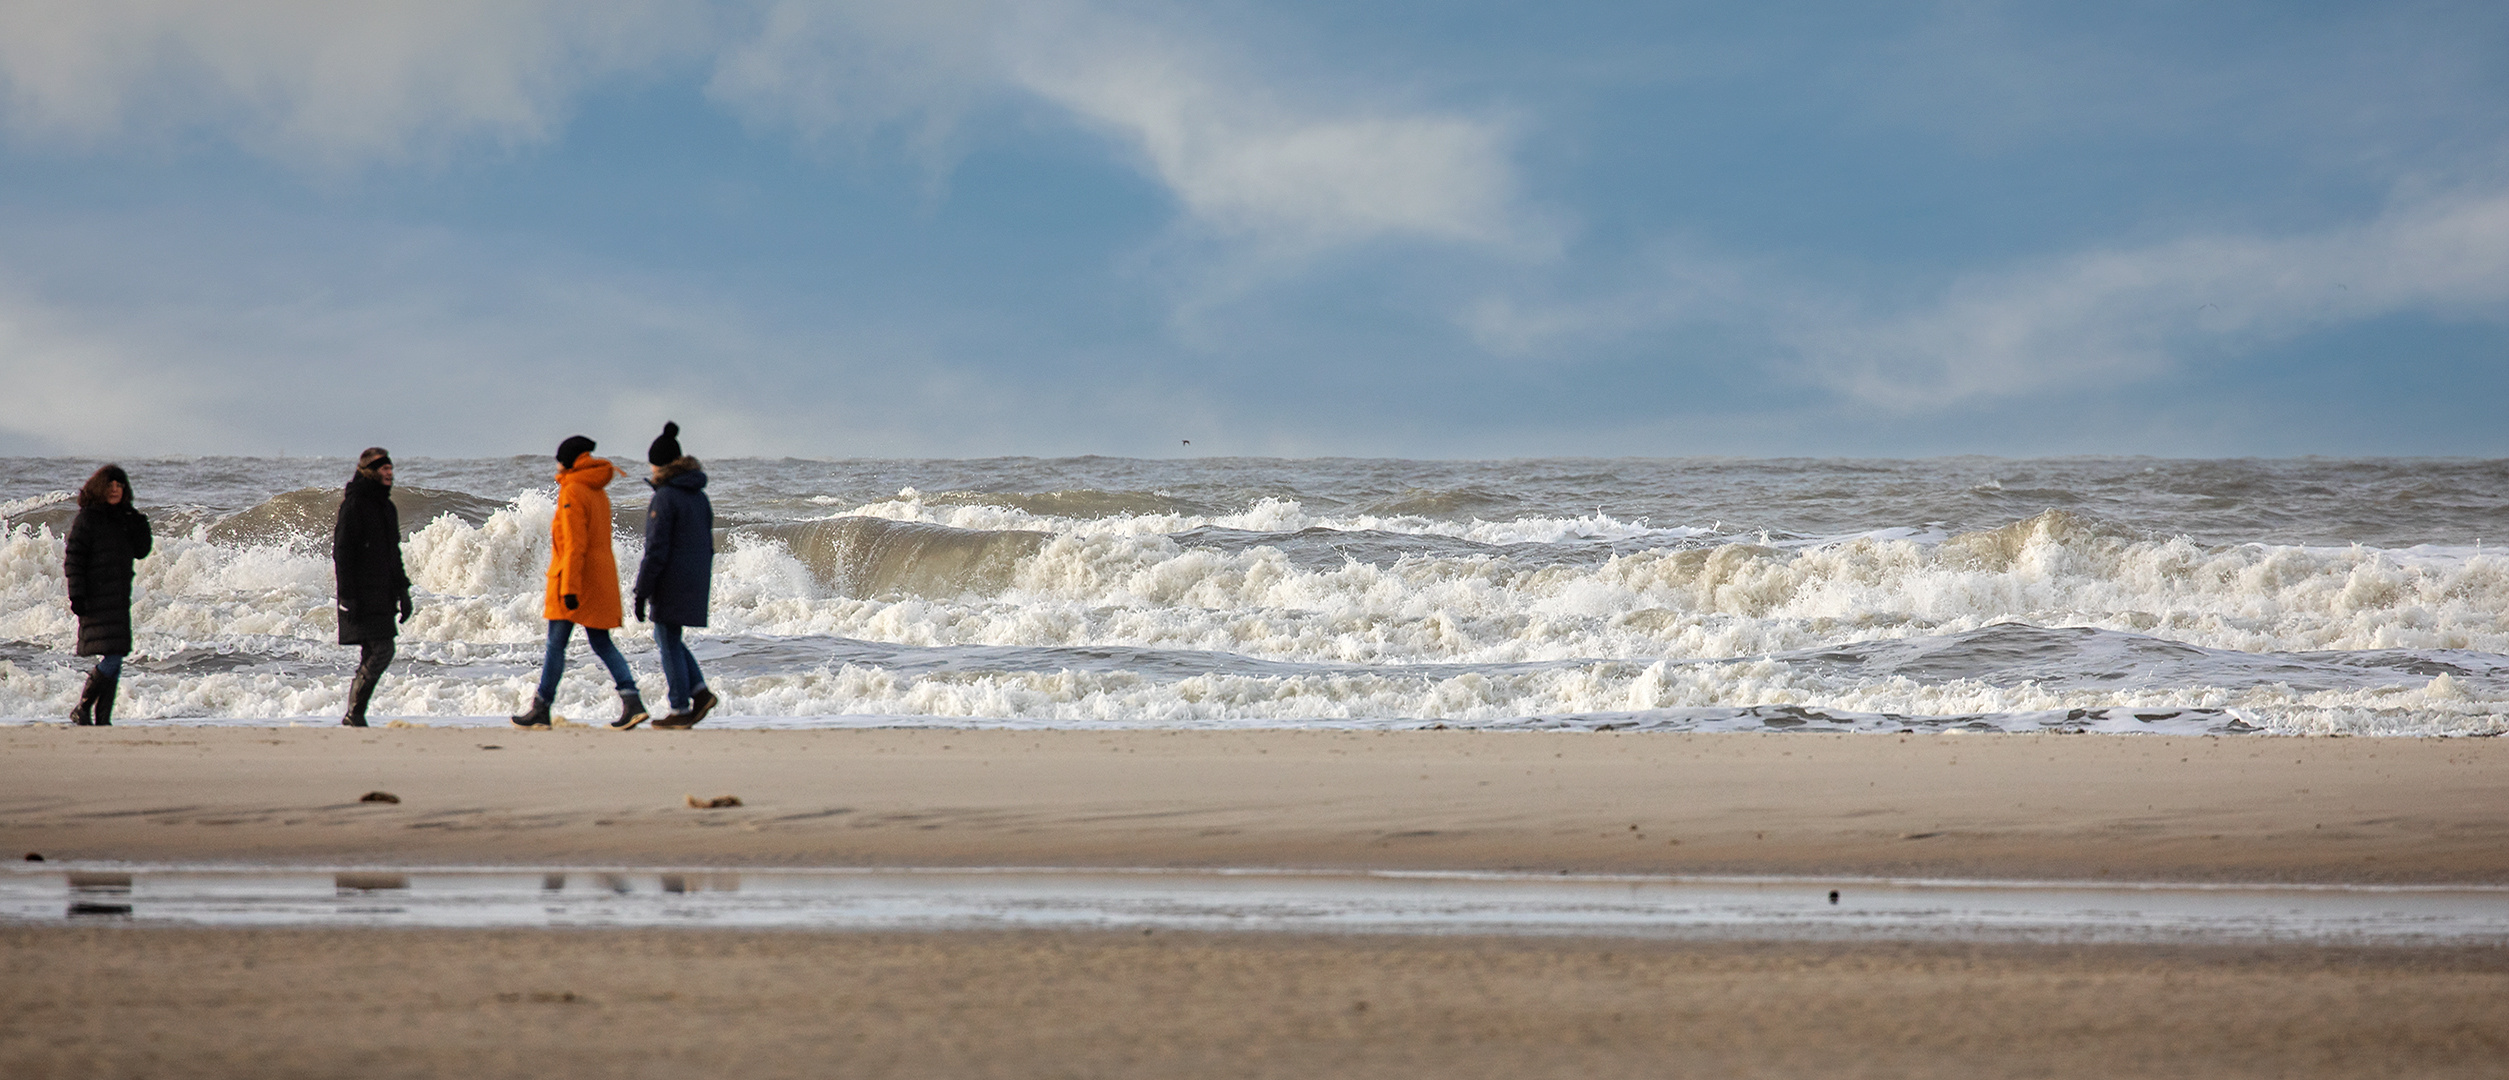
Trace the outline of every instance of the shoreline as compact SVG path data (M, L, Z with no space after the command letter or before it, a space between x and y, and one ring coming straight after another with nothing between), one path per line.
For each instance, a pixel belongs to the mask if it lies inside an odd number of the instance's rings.
M604 729L65 727L0 727L0 855L134 863L405 866L964 867L1364 870L2175 883L2509 885L2509 743L2493 740L2036 735L1814 738L1741 734L912 729L613 733ZM685 801L726 795L742 805L701 811ZM368 791L392 792L400 803L359 803Z
M558 928L120 926L0 922L0 1074L38 1076L793 1076L1564 1078L1656 1075L2293 1078L2490 1076L2509 1053L2509 946L2266 942L2110 943L1765 939L1281 930ZM747 869L1028 866L1486 873L1882 875L2196 885L2509 886L2509 741L1997 735L1812 739L1789 735L916 730L728 731L0 727L0 856L147 862L510 867L616 865ZM740 807L690 809L686 796L739 796Z

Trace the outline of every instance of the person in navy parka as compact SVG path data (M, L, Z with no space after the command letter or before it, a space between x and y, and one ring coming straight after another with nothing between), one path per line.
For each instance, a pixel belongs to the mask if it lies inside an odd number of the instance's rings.
M650 615L668 689L670 713L654 721L655 728L687 728L695 726L719 703L683 640L684 627L706 627L714 550L713 521L706 476L698 459L682 454L676 423L668 422L649 450L653 492L646 520L645 548L633 592L634 613L641 621Z

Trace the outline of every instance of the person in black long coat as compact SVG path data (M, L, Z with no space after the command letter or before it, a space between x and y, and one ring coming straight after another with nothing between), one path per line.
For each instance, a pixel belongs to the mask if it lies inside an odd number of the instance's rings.
M79 726L110 726L124 658L132 649L131 602L135 560L148 556L154 547L148 518L136 510L128 475L119 465L109 464L97 470L82 487L77 500L80 508L71 525L65 547L64 573L70 605L79 625L75 655L98 657L70 719Z
M342 725L366 728L366 712L373 692L395 654L397 625L410 619L414 608L401 555L398 510L389 498L395 472L387 450L377 447L362 451L354 477L348 482L337 516L332 547L336 587L339 643L362 646Z
M683 640L683 628L707 626L714 544L710 500L704 491L708 479L698 459L682 454L676 424L667 421L662 434L649 448L653 493L647 514L645 548L634 588L634 614L642 621L650 612L668 690L671 713L653 722L658 729L695 727L719 702ZM631 721L613 727L633 727Z

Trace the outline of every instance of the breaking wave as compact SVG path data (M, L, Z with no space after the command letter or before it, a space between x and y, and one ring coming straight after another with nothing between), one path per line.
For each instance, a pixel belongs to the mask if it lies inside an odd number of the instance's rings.
M1328 508L1270 495L1214 512L1200 498L1097 488L1010 495L915 492L761 521L804 500L723 495L713 625L693 639L714 683L750 721L1156 725L1448 724L1730 730L2104 730L2497 733L2509 725L2509 559L2479 547L2197 543L2058 508L1979 530L1906 525L1824 537L1735 530L1710 521L1667 526L1608 514L1472 516L1511 497L1461 486L1334 499ZM138 566L137 642L122 716L273 721L337 709L353 653L334 645L327 535L337 490L301 488L234 511L162 515L158 553ZM415 487L398 492L419 606L376 707L390 715L491 716L518 708L537 670L551 491L543 486L503 499ZM47 717L67 711L80 679L60 579L62 498L40 495L0 506L0 716ZM618 562L635 566L641 502L619 493ZM598 679L569 678L559 707L582 714L601 708ZM631 623L622 640L657 694L647 629Z

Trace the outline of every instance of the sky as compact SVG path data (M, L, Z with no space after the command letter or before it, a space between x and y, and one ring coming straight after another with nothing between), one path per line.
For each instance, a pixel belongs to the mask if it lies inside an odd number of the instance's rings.
M1327 455L1402 456L2509 455L2509 5L2485 2L1648 3L693 0L0 0L0 455L343 454L381 444L406 457L545 453L572 432L639 449L668 417L699 456Z

